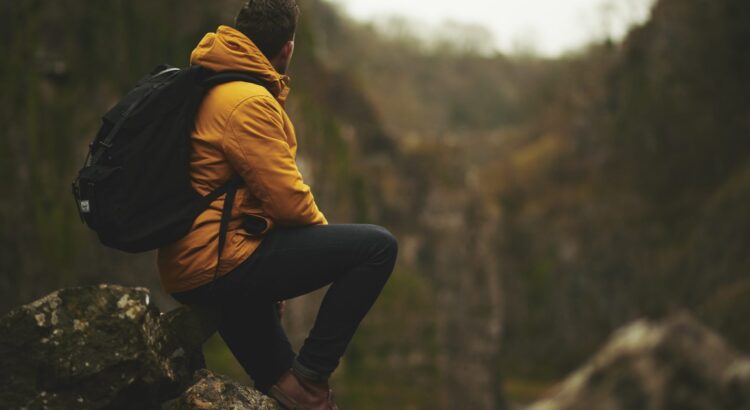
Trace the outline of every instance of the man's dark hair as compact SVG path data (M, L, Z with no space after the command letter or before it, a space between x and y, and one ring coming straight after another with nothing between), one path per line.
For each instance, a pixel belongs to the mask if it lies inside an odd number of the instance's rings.
M299 8L296 0L249 0L238 13L235 23L235 28L251 39L265 56L270 60L278 54L286 42L293 39L299 15Z

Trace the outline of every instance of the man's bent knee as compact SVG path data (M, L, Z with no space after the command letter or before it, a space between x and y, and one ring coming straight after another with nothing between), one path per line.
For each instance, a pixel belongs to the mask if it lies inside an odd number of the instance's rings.
M378 225L364 225L371 230L374 247L377 250L376 255L381 256L391 262L395 262L398 251L398 242L394 235L387 229Z

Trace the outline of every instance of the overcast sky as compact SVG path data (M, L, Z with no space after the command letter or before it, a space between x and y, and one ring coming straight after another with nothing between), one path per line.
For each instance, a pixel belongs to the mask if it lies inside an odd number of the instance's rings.
M531 48L541 55L555 56L595 40L603 38L607 32L613 37L620 38L632 24L644 21L647 17L654 0L332 0L355 19L366 21L396 15L426 22L434 26L450 19L460 23L479 24L491 30L498 49L506 53Z

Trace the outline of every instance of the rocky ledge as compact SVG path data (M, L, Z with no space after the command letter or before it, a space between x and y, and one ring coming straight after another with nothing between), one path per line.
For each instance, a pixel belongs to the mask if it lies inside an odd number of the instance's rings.
M256 391L204 370L201 345L214 331L214 318L211 312L182 308L163 314L150 301L148 289L103 285L60 290L32 303L16 308L0 319L0 409L159 409L163 407L171 409L277 409L275 402Z
M32 303L16 308L0 319L0 409L59 409L278 410L276 402L251 388L205 370L200 346L214 331L215 316L212 312L180 308L163 314L151 303L147 289L103 285L60 290ZM528 410L735 409L750 409L750 359L727 346L720 337L688 316L682 315L659 322L638 321L616 332L606 346L587 363L563 382L546 398L530 406Z

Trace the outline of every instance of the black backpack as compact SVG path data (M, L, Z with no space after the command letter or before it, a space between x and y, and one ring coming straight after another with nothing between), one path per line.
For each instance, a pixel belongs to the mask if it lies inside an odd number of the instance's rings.
M203 197L192 188L189 172L191 145L191 134L198 109L207 90L216 85L233 81L244 81L266 86L263 82L247 73L237 72L216 73L199 66L181 69L162 65L138 82L135 87L103 117L103 123L92 144L84 165L73 183L73 192L82 220L97 233L100 240L106 246L132 253L148 251L165 246L185 236L189 231L195 219L216 199L226 193L219 238L219 256L223 248L234 195L242 180L236 175L214 191Z

